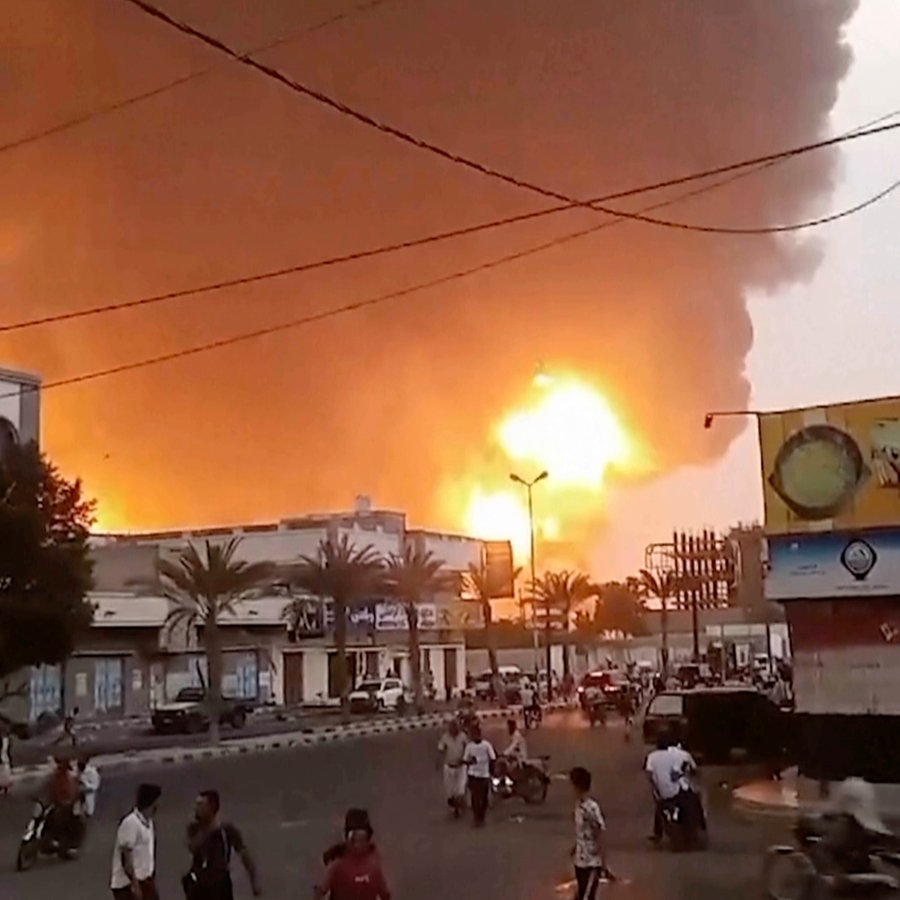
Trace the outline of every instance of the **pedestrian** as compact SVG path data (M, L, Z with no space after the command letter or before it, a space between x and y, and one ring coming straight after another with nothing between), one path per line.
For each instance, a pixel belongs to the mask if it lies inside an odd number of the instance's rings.
M329 849L323 858L327 868L323 881L314 888L314 897L332 900L390 900L391 895L382 869L379 855L373 841L373 831L368 813L365 809L349 809L345 816L344 838L343 842Z
M75 720L79 713L80 709L76 705L71 713L67 714L64 718L62 729L54 743L54 747L62 744L74 749L77 745L77 738Z
M94 816L96 806L96 800L101 781L100 774L96 766L91 761L89 753L82 753L79 757L77 765L77 775L81 792L80 813L86 821Z
M241 833L234 825L221 819L221 799L217 790L208 789L200 792L195 801L194 819L187 827L187 845L192 857L190 870L181 880L187 900L233 900L234 893L230 867L232 853L237 854L246 870L254 898L261 895L257 870Z
M598 802L590 796L592 780L591 773L582 766L571 769L570 780L575 796L574 820L575 824L575 842L572 853L575 871L577 889L576 900L594 900L601 880L607 873L605 853L605 821Z
M134 809L122 819L118 827L112 863L111 887L114 900L159 900L155 882L155 836L153 820L161 793L159 785L143 783L138 787Z
M439 763L442 767L444 789L447 802L454 818L459 818L465 805L466 779L466 772L464 761L467 739L460 729L456 718L451 718L448 723L447 728L438 743Z
M6 795L12 786L11 736L11 729L8 722L4 720L0 720L0 795Z
M480 724L476 721L470 727L470 742L465 746L464 759L467 769L467 776L475 827L484 826L488 805L492 764L496 761L496 753L490 742L483 738Z

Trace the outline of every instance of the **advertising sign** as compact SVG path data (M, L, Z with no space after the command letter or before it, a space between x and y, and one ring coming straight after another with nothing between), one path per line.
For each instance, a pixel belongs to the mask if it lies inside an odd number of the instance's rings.
M810 534L772 537L768 540L769 567L765 582L766 599L777 601L804 599L899 595L900 591L900 529L879 532Z
M378 631L408 630L408 619L406 610L403 604L390 602L385 602L377 604L375 612L375 626ZM437 628L437 613L435 604L417 604L418 630L433 630Z
M837 530L857 531L875 527L900 527L900 398L796 410L760 415L759 425L764 487L766 530L769 535Z
M515 592L514 585L514 569L512 545L510 541L486 541L484 545L484 562L486 570L488 593L490 599L499 599L513 597Z

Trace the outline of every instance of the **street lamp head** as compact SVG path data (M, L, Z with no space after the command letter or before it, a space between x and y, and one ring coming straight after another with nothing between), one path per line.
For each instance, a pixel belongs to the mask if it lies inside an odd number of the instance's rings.
M704 429L708 430L711 428L714 418L714 413L706 413L704 420Z
M514 473L511 473L509 477L511 481L520 484L525 484L524 480L521 477Z
M537 477L534 482L535 484L544 480L548 478L549 474L548 471L544 470Z

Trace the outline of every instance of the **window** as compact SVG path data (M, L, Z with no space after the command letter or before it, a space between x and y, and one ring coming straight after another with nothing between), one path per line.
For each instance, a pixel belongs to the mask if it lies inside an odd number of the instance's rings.
M656 697L651 703L646 714L654 716L683 716L683 697L679 695L673 694L667 695L663 694Z
M401 688L401 685L398 680L388 680L385 685L386 689L392 690Z

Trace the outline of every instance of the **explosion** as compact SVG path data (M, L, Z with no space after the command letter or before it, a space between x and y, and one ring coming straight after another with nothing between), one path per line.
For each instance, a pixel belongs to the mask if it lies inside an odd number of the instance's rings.
M510 473L519 466L522 477L528 479L546 470L548 476L535 491L535 536L542 541L554 542L567 535L576 521L594 515L602 494L607 474L611 469L633 468L636 461L636 453L621 424L604 396L593 386L573 376L554 378L541 371L535 378L525 403L504 416L494 429L496 441ZM484 485L487 478L480 478L472 490L464 516L464 525L468 532L485 538L511 540L517 560L527 559L530 554L530 533L526 490L519 484L492 490Z

